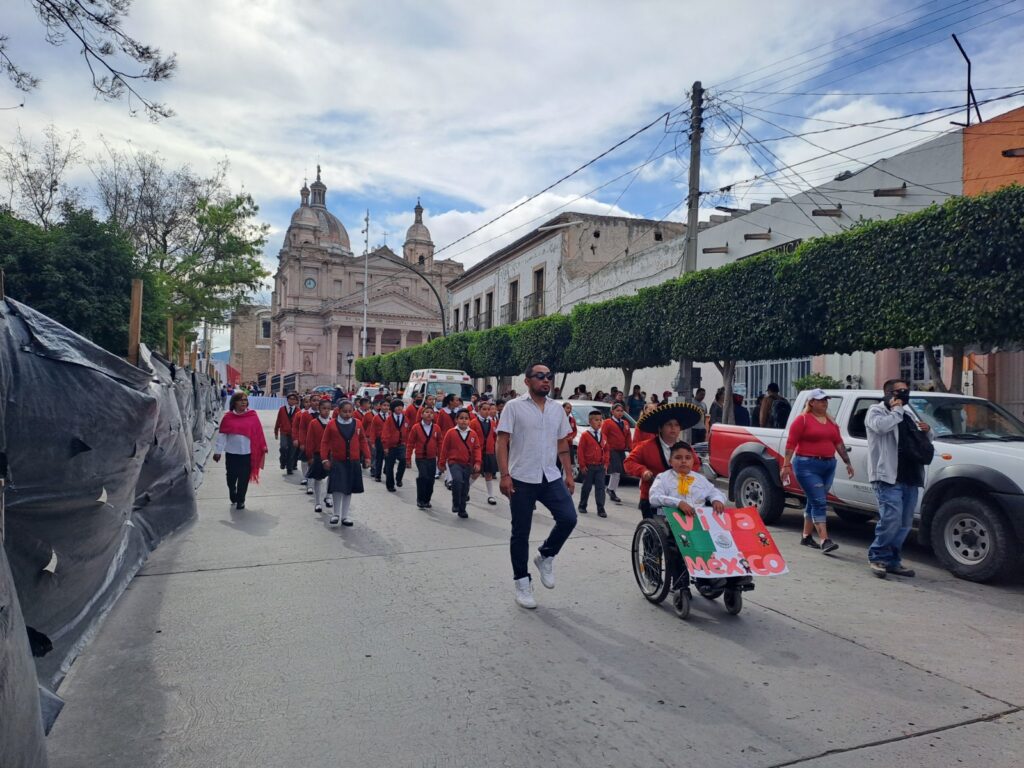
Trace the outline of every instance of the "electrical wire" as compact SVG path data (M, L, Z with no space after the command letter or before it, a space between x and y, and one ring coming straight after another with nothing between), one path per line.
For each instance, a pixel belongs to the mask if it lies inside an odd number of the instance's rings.
M843 96L855 96L860 97L893 95L898 96L963 93L963 88L950 89L919 90L901 91L847 92L843 91L821 92L766 91L753 91L729 89L727 93L762 95L811 96L820 97ZM997 86L972 88L976 92L1003 90L1011 90L1024 88L1021 84L1013 86Z

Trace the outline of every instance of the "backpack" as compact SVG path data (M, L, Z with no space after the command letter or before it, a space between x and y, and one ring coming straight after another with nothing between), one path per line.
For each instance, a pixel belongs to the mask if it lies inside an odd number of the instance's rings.
M905 416L899 427L898 452L899 456L916 464L924 466L930 465L934 457L934 448L927 435L918 429L913 419Z
M772 428L785 428L788 423L792 408L791 404L783 397L779 396L772 404L769 413L768 426Z

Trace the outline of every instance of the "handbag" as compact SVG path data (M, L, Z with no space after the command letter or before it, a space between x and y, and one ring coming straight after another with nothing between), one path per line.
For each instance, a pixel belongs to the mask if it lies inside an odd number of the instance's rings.
M906 414L900 425L900 431L898 445L898 453L900 457L915 463L925 466L929 465L934 457L934 447L927 434L917 428L915 419Z

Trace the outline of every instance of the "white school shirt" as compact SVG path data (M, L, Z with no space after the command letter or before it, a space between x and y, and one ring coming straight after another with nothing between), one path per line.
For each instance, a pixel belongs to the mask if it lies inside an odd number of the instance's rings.
M522 482L539 484L545 480L555 481L562 479L562 471L558 464L558 441L568 436L572 432L567 415L558 402L547 398L543 412L527 392L505 404L498 425L498 433L510 433L509 448L509 475Z
M649 501L652 507L660 507L677 508L682 501L692 507L704 506L710 501L719 501L725 504L727 500L723 493L705 477L698 473L692 472L688 475L694 479L686 496L680 497L678 487L679 475L673 468L659 474L654 481L649 493Z

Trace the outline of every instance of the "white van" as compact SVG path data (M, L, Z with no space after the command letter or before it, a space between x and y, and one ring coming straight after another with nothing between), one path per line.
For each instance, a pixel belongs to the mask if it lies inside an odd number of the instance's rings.
M409 381L406 385L403 398L406 403L411 403L415 398L431 394L435 396L439 402L447 394L454 394L460 397L464 402L468 402L475 391L472 384L472 380L466 372L459 370L433 369L421 369L412 371Z

